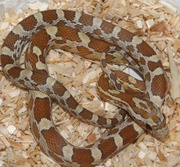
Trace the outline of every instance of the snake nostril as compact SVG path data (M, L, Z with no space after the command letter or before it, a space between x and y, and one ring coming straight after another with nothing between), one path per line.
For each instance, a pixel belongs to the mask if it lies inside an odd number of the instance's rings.
M146 124L146 128L148 131L152 131L152 127L148 124Z

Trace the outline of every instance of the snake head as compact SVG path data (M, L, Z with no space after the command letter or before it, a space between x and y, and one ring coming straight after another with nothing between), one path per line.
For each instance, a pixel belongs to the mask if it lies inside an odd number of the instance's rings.
M161 113L159 108L153 103L150 100L146 99L133 98L134 103L136 107L135 109L134 107L134 112L135 110L137 115L133 117L135 122L138 124L153 136L157 138L157 139L164 140L167 138L169 131L166 123L166 119L164 115ZM135 115L136 114L132 113L131 116Z
M167 139L169 132L169 131L168 127L166 123L166 119L164 115L160 113L159 113L155 115L152 115L151 117L151 121L149 125L147 122L146 127L145 129L148 130L149 133L156 138L162 141L165 141Z

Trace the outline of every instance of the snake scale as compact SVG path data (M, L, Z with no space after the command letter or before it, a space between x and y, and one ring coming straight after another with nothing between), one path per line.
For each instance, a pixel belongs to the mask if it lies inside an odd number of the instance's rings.
M163 99L167 91L167 83L165 74L161 62L152 48L144 41L132 33L122 28L101 19L84 13L57 9L59 10L49 10L36 13L22 20L7 36L2 46L1 55L1 61L4 75L16 85L22 88L28 89L30 93L28 106L30 118L31 127L34 137L44 153L46 154L62 166L85 167L90 167L95 166L105 161L117 153L129 144L135 141L145 130L157 138L164 139L169 134L164 115L159 110L163 102ZM63 85L53 78L49 76L46 61L46 57L50 50L58 48L78 55L84 58L94 60L99 60L105 73L100 76L97 87L100 97L104 100L112 103L121 108L116 116L108 119L97 115L84 108L75 100L67 89ZM107 128L107 130L98 141L84 148L74 146L67 142L56 129L51 116L52 99L55 99L61 106L66 111L71 115L85 122L101 127ZM120 63L122 56L128 61L138 67L142 73L144 81L143 83L119 71L113 71L108 68L107 63L116 64ZM26 45L25 68L22 68L19 64L19 59ZM142 85L143 89L137 85Z

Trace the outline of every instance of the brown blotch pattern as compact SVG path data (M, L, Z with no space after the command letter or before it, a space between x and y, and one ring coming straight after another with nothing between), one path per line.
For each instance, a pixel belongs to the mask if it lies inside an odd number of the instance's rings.
M5 55L1 55L1 63L2 67L3 67L8 64L13 64L14 61L13 60L11 57Z
M101 30L97 29L98 30L94 30L93 33L99 36L101 34Z
M43 56L43 54L39 56L39 59L42 63L46 64L46 55L44 54Z
M63 138L55 129L55 128L52 127L48 130L42 130L41 132L46 141L48 146L51 150L53 152L61 155L63 154L62 149L63 147L67 145Z
M103 52L107 52L108 51L110 46L112 45L108 43L94 38L91 38L91 40L88 45L91 49L92 48L96 51L102 53Z
M119 131L119 129L115 128L111 130L110 130L108 134L109 136L115 134Z
M32 37L31 52L33 51L32 48L33 46L37 46L42 52L43 54L43 49L49 47L47 45L49 41L51 38L46 32L46 30L41 30L41 31L37 33ZM40 41L42 42L39 42Z
M112 123L111 122L112 127L114 127L119 123L117 119L115 118L113 118L111 119Z
M31 77L34 82L36 82L36 85L45 85L46 84L46 80L48 76L46 75L42 75L41 73L37 72L33 72L33 73L32 77Z
M121 130L120 134L121 136L124 140L123 141L123 145L130 144L128 143L133 143L137 137L138 135L138 134L134 129L133 125L130 125Z
M103 21L101 25L101 29L106 33L108 34L112 33L115 26L111 23L104 21Z
M128 48L126 49L128 49L130 53L134 51L134 46L130 45L126 47Z
M158 62L154 62L150 61L148 62L148 66L151 72L152 71L153 71L159 67L161 67L161 64L160 59Z
M92 26L93 22L93 17L89 15L82 13L81 18L80 16L79 23L80 21L83 25L87 26L89 26L87 25Z
M22 69L18 67L14 67L8 70L8 72L9 76L13 76L13 78L19 78L20 77L20 73L22 70Z
M105 118L101 117L99 117L99 119L97 121L98 124L101 125L106 125L107 123Z
M57 20L58 16L54 10L49 10L48 12L44 11L46 12L43 12L43 21L48 23L52 24L54 20Z
M48 97L46 98L39 98L37 97L35 101L34 112L34 117L37 121L38 123L40 122L42 118L46 118L46 119L50 120L51 104Z
M149 81L151 81L151 76L149 72L145 75L145 79Z
M154 76L152 83L152 91L154 95L158 95L163 98L166 92L167 88L166 80L163 74L161 75Z
M110 85L108 83L109 80L108 77L105 77L106 74L104 74L100 76L98 81L98 85L105 90L106 90L110 89Z
M137 46L138 52L141 53L145 56L149 57L156 54L152 48L144 41L142 41L142 43L138 45Z
M121 29L121 30L118 35L121 40L125 42L132 42L132 40L134 36L134 34L122 28Z
M29 31L33 29L34 29L35 25L36 27L37 22L36 18L32 15L26 18L22 21L21 20L20 24L23 28L25 31Z
M106 139L102 139L99 145L98 146L99 150L100 149L102 153L102 159L105 159L114 152L116 151L117 147L114 141L114 138L113 137Z
M35 70L39 70L37 69L36 68L36 62L38 61L38 57L34 54L32 52L28 54L26 51L26 59L25 57L26 61L27 64L27 61L29 65L30 63L34 71Z
M72 20L70 21L74 20L75 16L75 12L71 11L64 11L65 18L68 20Z
M66 103L70 106L71 106L72 109L76 109L78 105L77 101L71 96L71 97L66 100Z
M58 24L58 31L56 35L59 37L64 38L62 39L67 40L74 41L81 42L81 41L78 35L78 31L76 29L66 26L65 26L63 21L60 21Z
M85 119L90 120L92 119L92 114L89 110L83 109L83 111L78 114Z
M63 96L66 91L66 89L63 85L58 82L56 82L53 86L54 93L55 91L57 95L62 96Z
M146 63L146 62L144 58L140 57L140 61L139 59L140 63L140 64L145 65Z
M92 53L89 49L82 46L77 46L77 50L80 52L77 54L84 57L90 55L88 54L92 54Z
M94 160L94 159L91 155L91 151L89 150L87 150L79 148L80 149L74 149L74 154L72 158L74 162L79 163L77 164L82 164L84 167L87 163L87 166L93 162Z
M5 41L4 42L2 47L7 46L10 50L14 50L15 48L15 43L19 38L19 40L23 40L24 39L19 37L21 36L14 34L13 32L9 32L11 33L7 36Z
M106 61L107 60L103 59L101 61L102 67L106 68L105 67L107 66Z

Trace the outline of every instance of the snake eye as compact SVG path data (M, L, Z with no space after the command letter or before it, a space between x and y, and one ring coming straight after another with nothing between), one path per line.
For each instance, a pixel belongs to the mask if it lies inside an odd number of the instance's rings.
M146 128L148 131L152 131L152 127L148 124L146 124Z

